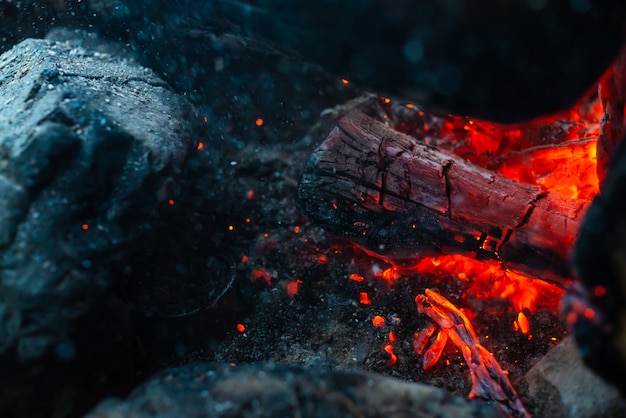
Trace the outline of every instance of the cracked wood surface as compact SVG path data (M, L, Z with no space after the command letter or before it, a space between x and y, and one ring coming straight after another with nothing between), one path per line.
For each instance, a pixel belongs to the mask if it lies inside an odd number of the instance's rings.
M568 258L586 203L543 191L538 186L517 182L468 162L460 157L439 151L410 136L394 131L383 123L355 110L339 120L324 142L312 155L304 168L299 187L300 204L311 219L338 235L352 240L362 247L402 266L410 266L418 257L431 254L459 253L482 259L499 259L507 267L563 285L569 282Z

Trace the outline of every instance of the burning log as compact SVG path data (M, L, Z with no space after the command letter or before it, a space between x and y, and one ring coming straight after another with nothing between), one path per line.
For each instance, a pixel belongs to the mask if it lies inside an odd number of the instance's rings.
M570 275L568 264L569 249L577 233L580 218L587 206L586 202L543 191L539 186L516 182L494 172L478 167L457 156L436 150L407 135L394 131L381 122L355 111L339 120L324 142L312 155L303 171L299 187L299 196L302 207L312 219L334 233L354 241L368 251L380 255L399 267L410 267L418 257L431 254L462 254L481 259L499 260L507 267L566 286Z
M501 410L508 416L523 417L530 417L517 395L506 374L489 351L480 344L478 337L467 317L449 301L434 291L426 289L424 294L418 295L415 300L419 312L427 315L438 324L442 331L462 352L471 373L472 387L469 397L486 399L496 401ZM443 339L442 345L437 342L442 340L437 336L435 342L442 350L447 338ZM431 332L430 328L426 328L427 333Z

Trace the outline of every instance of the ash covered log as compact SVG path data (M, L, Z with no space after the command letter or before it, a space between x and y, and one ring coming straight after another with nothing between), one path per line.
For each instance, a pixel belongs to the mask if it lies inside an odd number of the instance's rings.
M438 151L359 112L353 112L339 120L322 145L314 152L303 171L299 187L299 199L304 210L312 219L336 234L351 239L366 249L382 256L401 266L410 266L417 257L430 254L460 253L481 258L500 259L508 267L564 285L569 279L568 255L586 205L560 195L542 192L538 186L516 182L467 162L459 157Z
M262 363L252 365L236 365L196 364L163 371L146 382L124 401L110 399L103 402L85 418L105 418L169 416L182 418L203 416L218 417L239 417L243 416L266 417L360 417L411 416L448 418L459 417L494 417L501 416L489 404L452 395L439 388L366 373L333 371Z
M79 46L40 40L25 40L0 57L0 195L0 366L0 415L38 417L75 415L91 405L103 393L119 393L132 381L131 326L127 309L109 290L112 281L111 265L158 217L157 205L167 199L168 189L179 172L191 138L191 108L151 71L101 51L87 50Z

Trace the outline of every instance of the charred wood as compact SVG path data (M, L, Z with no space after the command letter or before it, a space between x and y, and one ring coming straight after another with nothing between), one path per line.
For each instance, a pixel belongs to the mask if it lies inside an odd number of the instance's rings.
M564 285L568 283L570 273L568 265L569 249L577 233L580 218L586 207L585 203L556 194L545 193L538 186L520 183L474 165L457 156L441 152L389 128L382 123L356 111L339 120L322 145L314 152L303 171L299 187L299 196L302 207L312 219L336 234L352 240L369 251L380 255L400 266L409 266L416 257L431 254L460 253L483 259L498 259L507 267Z
M427 288L424 294L418 295L415 300L418 311L429 316L462 352L470 371L472 380L472 389L468 397L493 400L504 415L515 417L530 417L509 380L507 375L490 352L482 345L468 318L457 308L441 295Z

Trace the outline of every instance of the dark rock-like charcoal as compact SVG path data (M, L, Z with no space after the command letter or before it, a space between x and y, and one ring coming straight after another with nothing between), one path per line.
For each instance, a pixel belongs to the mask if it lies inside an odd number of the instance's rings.
M574 333L585 362L599 375L618 386L624 395L626 392L626 192L626 143L622 140L610 165L600 193L591 204L584 218L574 251L573 262L579 281L575 281L565 300L565 311L568 324Z
M192 108L151 71L104 52L87 50L79 46L42 40L25 40L0 57L0 243L0 410L2 416L47 416L54 410L57 417L89 407L95 393L122 390L132 377L129 350L131 335L127 308L110 293L112 261L127 249L159 217L158 206L168 199L168 188L179 173L190 144Z
M524 378L528 385L528 390L534 401L535 409L535 416L572 418L602 416L621 417L626 414L626 400L620 395L619 391L602 380L585 366L572 336L566 338L553 348L527 372Z
M604 112L600 121L601 128L597 146L597 156L598 164L597 169L598 177L601 182L604 179L612 158L620 142L624 136L625 127L624 110L626 102L626 48L622 48L616 61L602 79L599 85L599 94Z
M217 417L239 417L243 416L264 417L361 417L410 416L450 418L455 417L495 417L499 415L491 405L478 401L472 401L455 396L435 387L406 382L384 376L354 372L334 372L323 369L297 367L263 363L233 366L201 363L162 371L141 386L125 401L110 399L103 402L85 418L107 418L169 416L181 418L204 416Z

